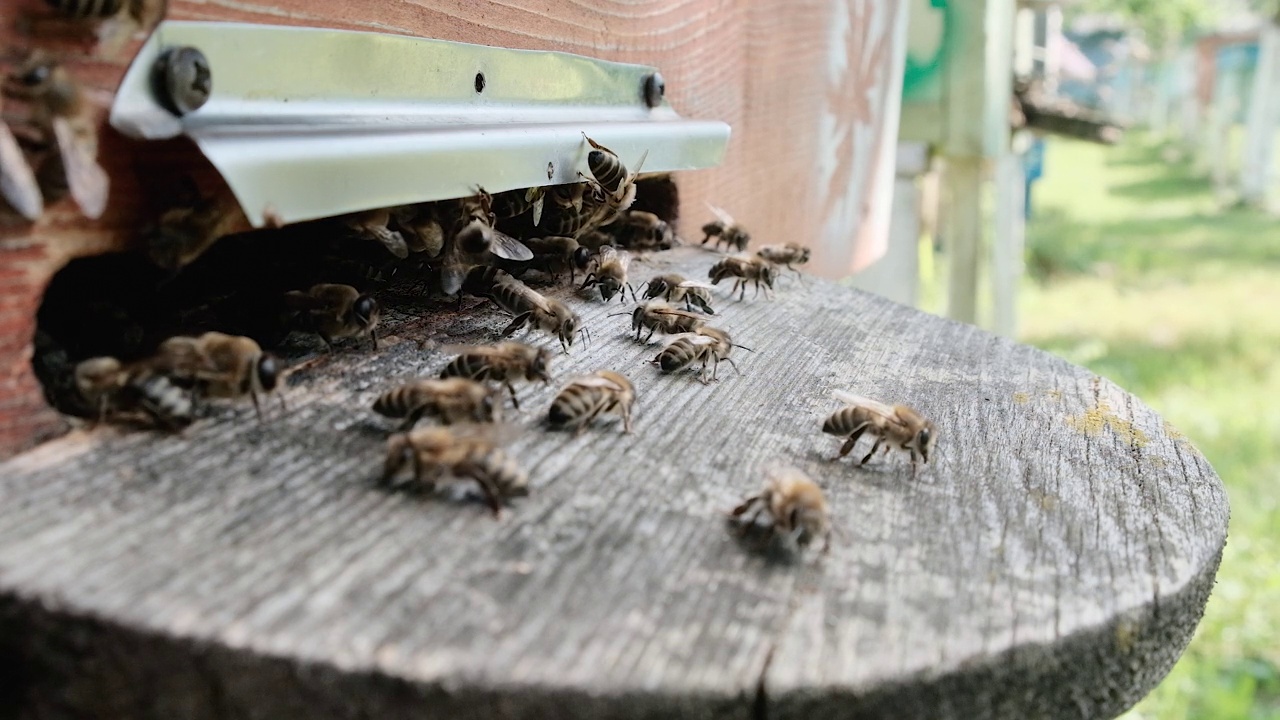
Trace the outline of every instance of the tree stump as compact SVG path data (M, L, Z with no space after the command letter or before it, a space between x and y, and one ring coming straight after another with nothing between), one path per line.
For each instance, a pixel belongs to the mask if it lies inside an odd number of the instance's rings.
M558 385L521 388L523 432L507 448L530 471L531 491L496 520L475 497L388 491L377 484L389 422L369 411L373 398L396 381L439 373L447 344L492 341L508 319L495 309L422 302L391 303L383 350L348 349L311 357L288 379L285 412L271 401L265 424L245 405L223 409L179 435L80 429L0 465L0 700L16 717L207 718L828 718L1098 718L1116 715L1154 687L1184 649L1201 615L1224 546L1228 511L1224 489L1203 456L1145 405L1107 381L1045 353L833 283L786 274L773 299L730 300L721 285L712 322L755 352L734 351L741 375L722 365L718 382L703 386L693 372L665 376L649 363L661 346L633 341L625 306L561 292L591 330L592 342L554 360L555 379L604 368L625 373L636 385L635 434L602 420L580 436L539 426ZM725 512L760 486L765 468L776 461L801 467L825 488L838 532L828 555L733 532ZM932 462L915 470L901 454L833 460L841 440L819 432L837 389L913 406L935 421L941 435ZM702 279L718 255L695 246L636 260L632 283L666 271Z

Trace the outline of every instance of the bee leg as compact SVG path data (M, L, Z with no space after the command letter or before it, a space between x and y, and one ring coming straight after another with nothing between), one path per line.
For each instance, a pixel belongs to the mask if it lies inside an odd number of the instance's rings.
M531 312L525 312L516 316L506 328L501 332L501 337L508 337L527 323L531 315Z
M334 348L333 339L326 333L322 332L317 332L326 345L326 349L328 353L334 353Z
M251 390L250 394L259 422L264 422L264 417L260 405L256 391Z
M379 348L378 338L377 334L376 329L371 329L369 333L372 345L372 349L376 352Z
M848 455L856 444L861 435L865 432L867 425L863 424L854 430L842 445L836 459L842 458Z
M639 302L634 288L630 283L626 283L626 287L630 290L632 296L633 302ZM625 295L623 298L623 302L625 302Z
M513 405L514 409L518 411L520 408L518 400L514 386L508 381L505 384L508 391L510 395Z
M644 341L646 344L649 343L656 331L654 328L650 328L650 332L646 337ZM639 335L637 332L637 340L639 339Z
M482 491L495 519L500 518L502 509L502 498L497 488L490 480L477 478L477 483Z
M413 428L421 418L425 411L425 407L420 407L413 410L407 415L405 420L401 424L398 429L399 432L407 432Z
M731 517L738 517L742 515L754 505L761 500L761 496L756 495L747 498L732 510L730 512Z
M593 282L596 278L595 273L589 273L584 277L584 282L579 288L579 290L585 289L593 284Z
M862 459L860 464L866 464L881 446L883 442L883 438L878 437L870 452L865 456Z
M824 533L824 542L822 552L824 555L828 553L830 549L831 543L831 534L828 530L828 532Z
M623 408L622 415L624 426L624 434L632 434L631 408L629 404Z

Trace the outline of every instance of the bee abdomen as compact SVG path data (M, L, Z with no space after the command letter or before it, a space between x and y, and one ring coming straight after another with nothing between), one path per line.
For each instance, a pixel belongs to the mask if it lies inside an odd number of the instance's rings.
M555 399L550 407L548 415L549 421L554 425L562 425L570 423L587 416L596 408L600 401L599 395L591 389L571 387L561 392Z
M171 425L186 425L194 420L194 409L189 392L177 386L165 376L156 374L147 374L130 380L129 387L138 396L138 404L151 416L163 423Z
M403 387L389 390L375 399L372 408L377 413L387 417L400 418L407 416L413 411L424 404L424 399L410 387Z
M692 362L695 353L694 348L681 340L677 340L662 351L657 358L660 369L664 372L669 373L677 371L687 366Z
M498 449L494 449L486 452L480 451L474 452L469 459L470 464L496 486L501 494L506 496L527 494L528 474L506 453Z
M124 0L46 0L47 4L52 7L60 14L67 17L82 19L91 18L104 18L113 16L120 10L123 5Z
M626 169L616 157L608 153L598 150L592 150L588 156L588 166L594 178L610 192L617 192L626 177Z
M460 355L453 360L441 371L440 378L460 377L480 381L489 379L492 374L492 367L484 358L470 355Z
M857 408L851 407L846 407L833 412L824 422L822 429L824 433L836 435L850 435L860 423L857 413Z

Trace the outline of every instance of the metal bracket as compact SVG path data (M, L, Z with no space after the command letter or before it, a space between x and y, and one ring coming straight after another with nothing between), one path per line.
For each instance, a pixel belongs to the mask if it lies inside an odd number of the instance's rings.
M132 63L115 98L109 122L123 134L144 140L188 135L225 178L254 227L273 222L295 222L368 209L467 196L480 186L491 192L575 182L587 171L585 134L614 150L632 169L646 151L645 173L707 168L721 163L731 130L725 122L682 120L662 97L663 83L654 68L602 61L564 53L516 50L376 33L232 23L167 21L158 26ZM171 96L173 79L193 76L172 70L173 58L192 58L192 52L164 54L177 48L196 49L203 64L196 102L178 102Z

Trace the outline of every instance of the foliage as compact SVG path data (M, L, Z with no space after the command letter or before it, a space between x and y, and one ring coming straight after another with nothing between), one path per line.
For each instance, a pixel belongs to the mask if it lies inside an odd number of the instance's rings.
M1087 366L1139 395L1202 450L1226 485L1232 509L1230 534L1216 586L1194 641L1172 672L1153 693L1126 716L1126 720L1280 720L1280 625L1274 618L1280 603L1280 496L1274 491L1280 478L1280 406L1269 399L1280 396L1280 278L1280 223L1252 209L1219 207L1208 182L1194 178L1186 164L1164 162L1162 148L1135 136L1116 149L1051 139L1044 178L1033 190L1034 213L1028 225L1028 248L1055 261L1049 281L1027 286L1020 308L1025 340Z
M1084 12L1114 14L1129 24L1142 30L1149 43L1154 46L1172 42L1184 37L1194 29L1206 27L1214 20L1220 7L1217 0L1086 0L1074 8L1074 12Z

